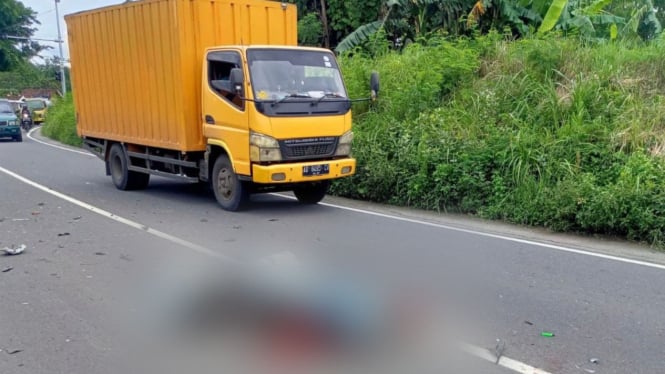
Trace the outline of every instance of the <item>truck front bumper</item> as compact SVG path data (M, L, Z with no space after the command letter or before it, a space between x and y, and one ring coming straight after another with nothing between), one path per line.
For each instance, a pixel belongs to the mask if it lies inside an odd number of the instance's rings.
M354 175L356 167L356 160L352 158L345 158L336 160L306 162L268 165L252 165L252 181L256 183L265 184L288 183L293 183L315 181L339 178ZM314 175L305 175L305 169L313 167L325 169L327 165L328 172L324 174Z

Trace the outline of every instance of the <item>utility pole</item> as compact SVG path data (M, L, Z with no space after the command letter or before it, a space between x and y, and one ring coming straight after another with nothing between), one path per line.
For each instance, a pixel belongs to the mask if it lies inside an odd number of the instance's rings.
M58 39L60 59L60 68L61 86L61 90L63 97L66 95L67 88L66 87L66 81L64 63L63 49L62 45L64 41L62 39L60 24L60 19L58 5L61 0L55 0L55 9L57 24Z

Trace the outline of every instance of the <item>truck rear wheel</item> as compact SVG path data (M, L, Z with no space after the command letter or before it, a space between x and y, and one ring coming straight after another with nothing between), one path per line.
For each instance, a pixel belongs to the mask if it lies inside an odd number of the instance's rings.
M229 159L226 155L220 155L215 161L212 176L212 184L215 196L219 204L224 210L231 211L237 211L243 208L249 198L248 189L235 173L232 165Z
M108 161L109 168L114 185L121 190L136 190L145 189L149 182L150 174L142 173L128 170L128 160L123 148L120 144L114 144L110 149Z
M319 182L314 182L301 185L294 188L294 194L300 203L307 204L316 204L320 202L325 196L327 192L330 185L330 181L321 181Z

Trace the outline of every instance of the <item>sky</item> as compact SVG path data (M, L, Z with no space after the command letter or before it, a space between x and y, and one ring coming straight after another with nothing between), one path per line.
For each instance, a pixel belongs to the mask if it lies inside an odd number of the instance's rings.
M26 6L31 8L38 13L37 17L42 25L36 25L38 29L33 36L37 38L56 39L58 35L57 28L55 6L55 0L18 0ZM122 3L125 0L60 0L58 7L60 15L60 24L64 42L63 47L63 53L66 59L70 58L67 41L66 25L64 21L64 15L81 11ZM59 56L58 43L52 42L39 42L44 45L52 46L53 48L42 52L41 56ZM37 58L34 61L38 63L43 60Z

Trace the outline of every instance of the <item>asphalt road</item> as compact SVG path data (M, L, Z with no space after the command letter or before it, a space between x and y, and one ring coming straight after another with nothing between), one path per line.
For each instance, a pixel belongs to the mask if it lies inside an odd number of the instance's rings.
M447 321L455 325L455 337L480 348L494 349L498 340L504 355L512 360L502 367L480 360L471 372L506 373L524 363L551 373L665 373L665 267L653 264L665 264L665 255L627 243L562 236L457 217L401 210L337 199L326 199L328 205L302 206L288 197L271 195L256 196L246 212L229 213L217 208L212 194L196 186L154 177L147 191L119 192L104 174L104 164L95 157L48 146L26 138L24 143L0 142L0 247L23 244L29 248L20 256L0 256L0 279L0 373L107 373L119 360L122 312L132 309L127 294L139 279L153 278L153 271L168 253L183 257L250 260L283 251L385 284L399 284L444 307ZM138 229L48 193L10 175L7 171L139 225ZM540 336L545 331L554 333L554 338Z

